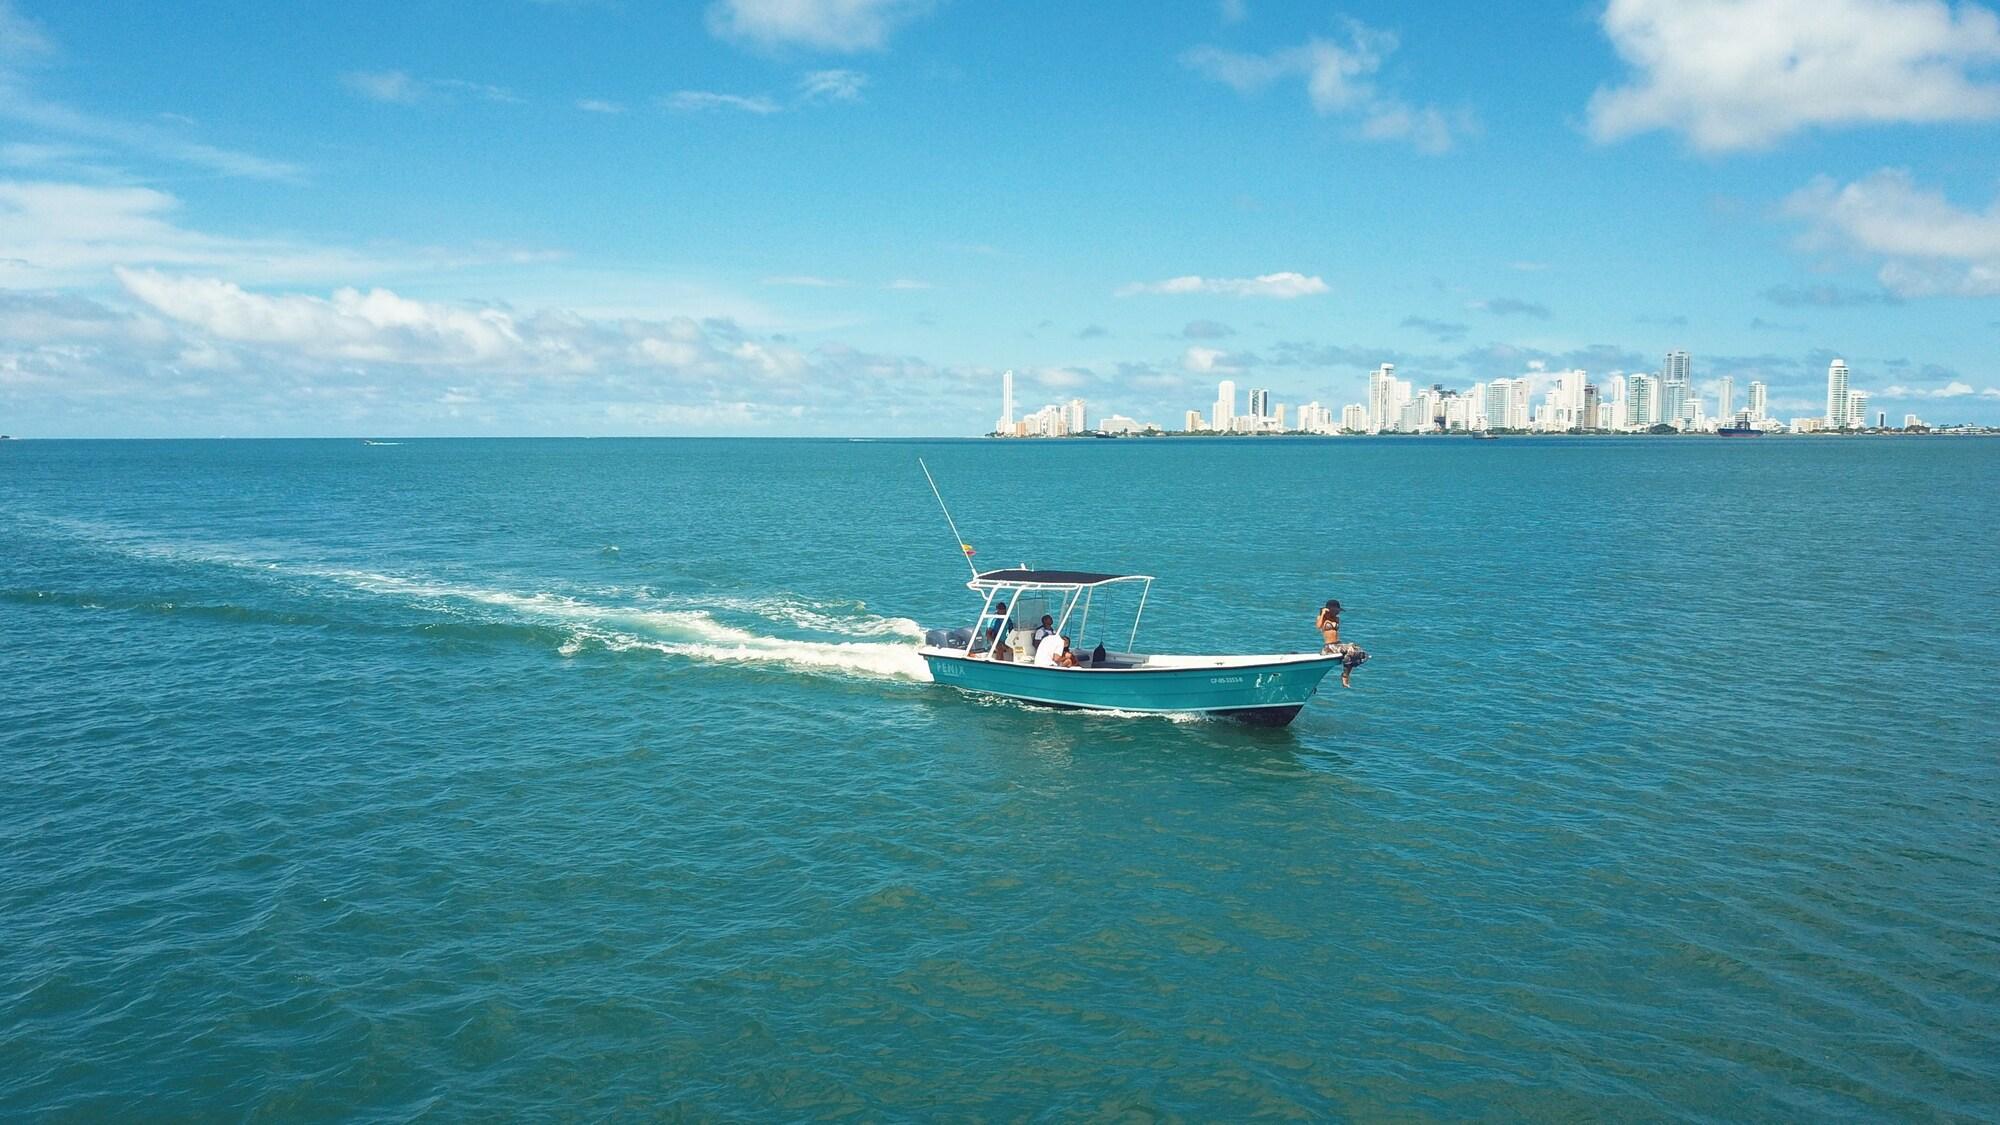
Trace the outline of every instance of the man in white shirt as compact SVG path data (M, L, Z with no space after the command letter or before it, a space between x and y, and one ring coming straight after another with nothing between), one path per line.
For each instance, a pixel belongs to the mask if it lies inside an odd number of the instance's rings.
M1052 632L1038 642L1035 650L1034 661L1035 666L1056 667L1058 658L1064 650L1065 645L1064 638Z

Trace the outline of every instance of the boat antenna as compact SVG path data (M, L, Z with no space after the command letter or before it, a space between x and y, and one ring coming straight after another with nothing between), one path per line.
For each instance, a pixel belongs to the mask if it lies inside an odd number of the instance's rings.
M960 554L965 559L974 579L980 577L976 565L972 562L970 549L961 536L934 480L922 458L919 458L919 464L942 511L952 532Z

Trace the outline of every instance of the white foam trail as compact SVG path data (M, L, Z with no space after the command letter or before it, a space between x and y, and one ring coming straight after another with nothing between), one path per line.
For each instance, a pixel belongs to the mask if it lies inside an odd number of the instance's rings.
M716 597L607 590L588 597L542 591L529 593L366 570L258 557L240 545L163 540L142 531L82 520L55 518L44 521L72 534L139 558L232 567L292 577L319 579L365 593L405 599L422 608L461 613L466 605L493 607L508 617L550 625L570 631L557 652L566 657L576 656L593 642L611 651L645 649L694 660L770 664L807 670L928 681L929 673L913 642L923 635L916 621L869 614L857 603L820 603L793 595ZM773 625L836 636L886 639L832 641L772 635L716 620L717 612L740 615Z
M718 599L707 604L797 624L808 620L821 631L867 636L902 636L910 639L902 642L866 641L832 642L767 635L720 622L706 609L657 609L644 606L612 605L544 591L533 594L404 578L370 571L328 570L322 575L366 590L434 601L458 600L499 607L516 616L572 629L572 637L557 650L566 657L578 654L589 641L613 651L644 649L692 659L721 662L778 664L797 668L929 681L928 667L910 642L922 635L914 620L867 616L845 619L822 615L796 599Z

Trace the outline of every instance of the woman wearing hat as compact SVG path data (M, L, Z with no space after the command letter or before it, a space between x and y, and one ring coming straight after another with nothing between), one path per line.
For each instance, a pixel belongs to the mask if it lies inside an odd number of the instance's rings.
M1316 616L1315 627L1321 632L1324 642L1323 653L1340 655L1343 660L1341 680L1343 686L1351 688L1351 671L1369 658L1368 654L1356 644L1341 642L1339 636L1339 620L1342 607L1337 600L1329 599Z

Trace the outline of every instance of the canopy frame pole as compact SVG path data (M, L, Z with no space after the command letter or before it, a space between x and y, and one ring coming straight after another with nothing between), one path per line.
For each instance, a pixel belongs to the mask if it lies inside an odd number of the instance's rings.
M982 629L991 611L991 607L999 591L998 586L989 591L983 604L964 653L969 658L972 654L973 649L979 642Z
M919 464L947 521L954 538L955 547L962 558L966 561L974 581L979 578L978 570L966 548L967 544L958 530L936 484L923 459L919 457Z
M1065 599L1063 612L1055 630L1058 635L1062 634L1077 602L1080 589L1072 588Z
M1086 644L1088 641L1087 631L1088 623L1088 618L1091 606L1091 598L1095 588L1085 590L1083 615L1078 631L1079 636Z
M1142 588L1142 595L1134 619L1130 637L1128 639L1128 653L1136 652L1136 636L1144 610L1147 597L1150 591L1151 580L1149 577Z

